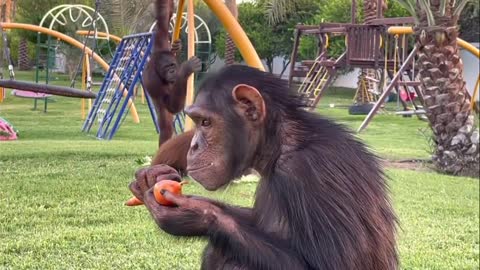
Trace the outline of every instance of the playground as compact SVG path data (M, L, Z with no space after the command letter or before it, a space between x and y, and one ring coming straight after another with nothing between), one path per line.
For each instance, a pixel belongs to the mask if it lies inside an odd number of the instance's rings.
M118 269L162 269L170 267L177 269L197 269L204 240L178 239L159 232L149 219L144 218L147 214L146 209L129 209L122 204L131 194L125 187L131 180L133 170L139 166L138 161L151 154L151 149L156 147L156 134L147 120L135 125L128 117L114 140L107 142L93 140L78 132L80 121L77 100L59 98L48 114L30 110L32 102L22 99L16 100L12 106L2 106L2 115L21 129L22 139L14 143L1 145L0 166L7 169L1 175L1 227L0 264L16 269L56 269L61 268L104 269L114 267ZM406 269L445 269L474 268L478 265L479 217L479 183L476 179L444 176L436 173L422 165L396 162L387 167L395 207L398 211L402 225L399 238L399 247L402 265ZM420 131L425 125L420 121L408 121L393 115L387 116L381 115L370 126L369 132L359 135L383 157L397 161L409 158L425 159L428 145ZM230 186L227 190L214 193L205 191L198 185L187 185L184 192L211 197L246 206L251 205L256 183L245 181ZM352 97L338 89L336 94L326 94L319 106L327 115L356 128L362 121L362 116L350 116L345 108L329 108L330 103L349 105ZM148 113L148 107L138 105L139 114Z
M132 195L128 187L139 167L148 165L158 146L157 114L150 98L142 88L142 71L150 55L153 23L144 32L118 37L102 24L95 28L87 23L74 37L63 34L55 28L53 19L51 25L37 26L2 20L3 32L21 29L37 33L46 53L46 68L22 71L9 67L11 60L2 58L3 76L0 80L0 117L6 119L17 132L17 138L0 143L0 269L199 269L203 248L208 240L203 238L179 238L162 232L150 218L146 207L127 208L123 203ZM306 110L316 112L350 128L376 154L382 158L394 208L399 218L398 249L402 269L477 269L480 263L480 184L477 178L445 175L436 171L432 162L432 133L425 116L424 97L429 93L421 91L417 78L419 72L413 61L418 48L402 45L412 34L408 19L371 31L360 25L322 24L318 26L299 25L291 32L293 44L289 77L290 85L295 85L309 106ZM172 35L183 38L184 59L195 54L202 59L202 71L188 82L187 104L192 104L196 82L213 65L212 40L206 22L189 12L178 12L171 24ZM211 193L194 181L183 189L185 193L198 195L241 206L252 207L258 182L257 175L246 175L221 190ZM206 1L222 22L236 43L245 64L265 69L253 45L238 23L228 23L230 14L218 0ZM65 42L77 48L75 78L49 69L50 47L58 46L56 42ZM376 78L364 77L363 91L331 86L338 71L346 66L377 69ZM329 56L325 44L339 37L351 46L358 40L351 39L354 34L376 36L363 49L383 48L369 54L359 54L349 51L335 58ZM319 51L313 60L296 60L302 34L317 38ZM177 135L192 128L192 122L182 113L177 113L172 124ZM369 100L367 113L352 114L352 101L359 95ZM86 16L99 21L98 12L95 7L86 9ZM479 51L460 39L458 44L475 54ZM191 9L194 1L180 1L179 5ZM64 11L60 7L47 16L54 17ZM111 49L98 49L99 44L114 44ZM478 101L468 96L472 103L471 110L475 111ZM199 29L196 35L184 29L189 27ZM385 40L380 41L375 34L382 32ZM475 126L478 127L478 112L474 112ZM42 59L36 58L36 68ZM388 52L388 46L397 50Z

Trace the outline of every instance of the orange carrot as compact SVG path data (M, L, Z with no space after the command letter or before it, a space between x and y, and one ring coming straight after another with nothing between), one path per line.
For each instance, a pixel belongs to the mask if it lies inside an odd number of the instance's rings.
M134 206L141 205L144 203L141 200L136 197L133 197L131 198L125 202L125 205L128 206Z
M164 198L162 194L159 192L162 190L166 190L174 194L182 195L182 187L183 185L188 183L188 181L176 182L178 181L170 180L163 180L155 184L154 189L154 193L155 199L159 204L167 206L173 206L174 204ZM142 201L136 197L132 197L127 201L125 203L126 206L134 206L143 205Z

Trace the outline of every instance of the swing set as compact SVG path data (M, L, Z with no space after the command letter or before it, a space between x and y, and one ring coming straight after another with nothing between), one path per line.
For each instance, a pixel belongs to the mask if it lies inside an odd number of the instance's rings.
M348 23L321 23L317 25L304 25L300 24L295 27L294 40L289 77L289 83L291 88L295 78L302 78L298 91L311 110L315 109L324 93L333 82L338 70L350 68L369 69L376 70L376 78L367 77L360 82L363 96L368 103L368 114L358 131L362 131L366 127L378 110L383 107L385 101L392 91L396 91L398 97L397 102L402 104L404 110L396 114L403 115L415 115L421 119L425 119L425 111L421 106L416 104L417 99L423 105L423 95L420 83L417 79L418 75L415 64L418 48L409 40L407 35L413 33L411 26L415 23L412 17L386 18L381 17L381 0L377 4L377 18L368 24L356 24L356 0L352 0L352 21ZM300 65L296 65L298 56L298 50L302 36L315 36L318 42L318 49L316 59L301 61ZM346 50L337 57L330 57L329 52L329 38L344 36ZM480 51L472 45L460 39L456 39L458 45L478 57ZM473 94L470 98L473 110L478 91L479 81L478 79ZM367 113L362 111L361 115Z

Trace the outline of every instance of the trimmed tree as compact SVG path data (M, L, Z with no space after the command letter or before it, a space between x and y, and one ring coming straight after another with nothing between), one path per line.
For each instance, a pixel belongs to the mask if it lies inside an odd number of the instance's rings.
M434 163L438 169L443 172L456 175L479 176L479 133L478 128L474 128L474 115L470 108L470 101L463 75L463 65L457 44L458 30L458 18L470 0L402 0L403 5L409 10L416 21L415 32L416 43L419 48L418 61L418 66L420 70L420 76L424 91L424 100L428 119L433 132L433 138L436 148L433 157Z

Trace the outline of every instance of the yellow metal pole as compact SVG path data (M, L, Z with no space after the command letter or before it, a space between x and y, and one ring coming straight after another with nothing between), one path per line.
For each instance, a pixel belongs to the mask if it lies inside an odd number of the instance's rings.
M402 35L409 34L413 34L413 28L408 26L391 26L393 27L389 27L387 31L388 31L389 34Z
M0 26L5 29L22 29L37 32L43 33L57 38L58 39L70 44L80 49L84 48L83 44L77 40L67 35L61 33L57 31L35 25L28 24L14 23L0 23ZM93 54L93 51L89 48L85 46L85 51L88 55L92 56L95 61L101 65L104 70L108 71L109 65L97 54ZM133 119L134 123L139 123L139 117L135 106L132 100L133 99L129 99L128 103ZM124 90L122 95L126 96L128 91Z
M477 97L480 86L480 76L478 76L477 81L475 86L474 91L471 97L471 100L470 109L473 110L475 106L475 103L480 101L477 101Z
M117 36L112 34L108 34L104 32L101 32L97 31L97 36L102 37L107 37L117 43L119 43L121 42L121 38ZM84 36L90 36L94 34L94 31L81 30L77 30L76 33L76 34Z
M457 38L457 44L461 47L465 49L474 55L478 58L480 58L480 50L471 44L463 40L464 39ZM408 34L413 34L413 29L412 27L394 26L393 27L389 27L387 31L388 31L389 34L403 35Z
M85 60L86 66L86 79L91 81L89 82L92 83L93 83L92 78L90 77L92 74L91 70L90 59L88 55L87 54ZM92 110L91 109L92 103L92 99L88 99L87 101L88 107L88 111ZM92 87L92 86L93 85L89 86Z
M468 51L474 55L478 58L480 58L480 50L471 44L463 40L464 39L457 38L457 44L461 47Z
M243 58L248 65L259 69L263 71L265 70L263 65L254 48L247 36L243 30L240 25L222 1L216 0L203 0L208 5L210 9L217 17L221 22L224 27L236 45Z
M88 56L86 55L84 55L82 63L83 63L82 68L82 90L86 90L86 86L87 68L87 61ZM81 119L84 120L86 115L85 110L85 99L82 98L81 101Z
M177 10L176 17L173 34L172 42L180 38L180 32L181 28L180 27L182 23L182 17L185 1L186 0L179 0Z
M194 4L193 0L188 0L187 13L188 40L188 60L195 55L195 34L194 11ZM186 101L185 105L188 106L193 103L194 93L194 72L189 77L187 81L187 90ZM192 120L188 117L186 117L185 128L185 132L193 128L193 124Z

